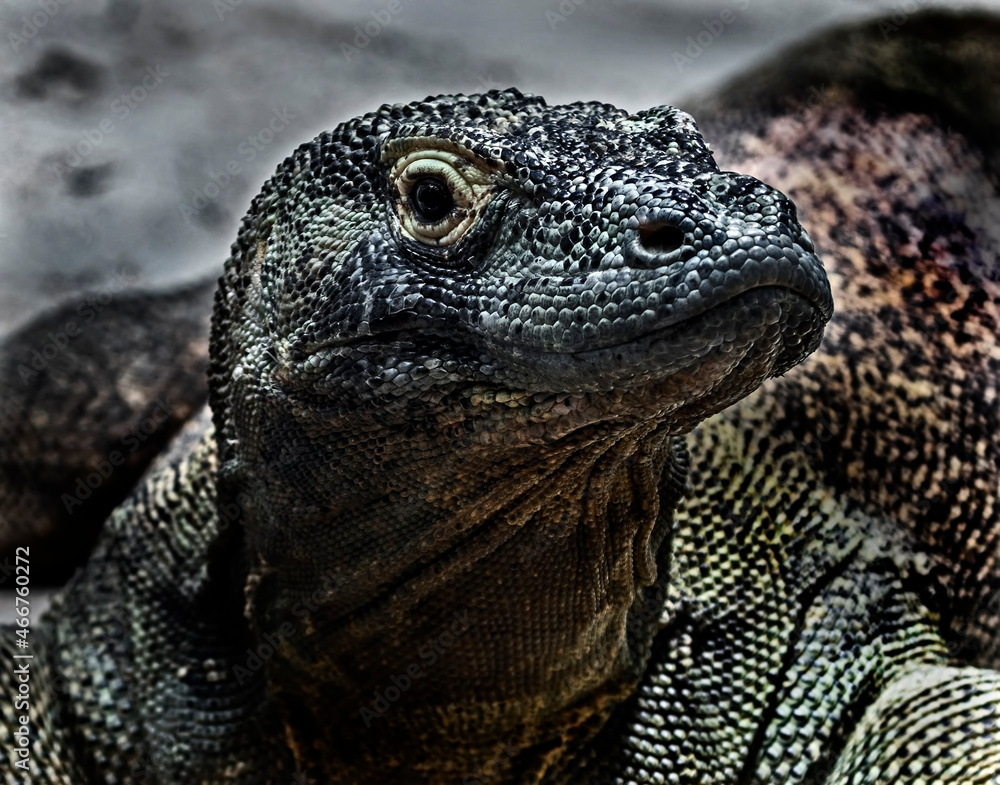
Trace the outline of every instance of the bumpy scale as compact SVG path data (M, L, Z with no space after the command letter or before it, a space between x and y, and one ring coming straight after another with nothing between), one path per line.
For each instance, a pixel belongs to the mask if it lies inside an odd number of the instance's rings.
M785 196L752 177L719 170L689 116L668 106L633 115L601 103L549 107L540 99L509 91L383 107L303 146L284 162L251 205L216 295L210 352L210 417L198 417L106 527L95 554L33 634L32 764L35 781L201 783L373 782L986 783L1000 772L996 741L1000 677L952 662L917 582L921 562L896 532L855 508L836 509L805 465L782 465L782 449L744 449L761 463L733 490L713 467L742 462L741 446L768 437L765 399L738 419L713 419L692 445L699 499L683 499L688 457L679 437L815 350L831 312L830 290L812 245ZM5 700L3 722L10 746L20 720ZM789 492L815 487L815 498L790 504Z

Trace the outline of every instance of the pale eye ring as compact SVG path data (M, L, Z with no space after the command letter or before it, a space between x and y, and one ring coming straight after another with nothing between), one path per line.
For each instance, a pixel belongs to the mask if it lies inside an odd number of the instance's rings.
M398 192L397 206L402 231L412 239L427 245L446 246L453 244L463 237L479 216L488 199L493 184L490 176L465 157L449 151L430 149L417 150L398 159L392 167L390 176Z

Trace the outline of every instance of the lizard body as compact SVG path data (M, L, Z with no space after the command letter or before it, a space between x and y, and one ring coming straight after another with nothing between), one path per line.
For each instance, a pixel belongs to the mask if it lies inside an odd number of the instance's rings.
M778 184L817 222L816 241L830 267L840 308L816 357L753 393L764 377L806 354L823 318L783 321L779 332L726 339L746 359L677 370L671 351L647 342L639 376L628 353L588 356L581 368L534 354L563 325L562 346L595 338L572 331L585 320L539 324L548 301L531 302L527 347L508 354L488 336L470 361L447 340L455 330L512 337L510 323L420 303L397 277L381 299L365 297L392 254L364 231L349 235L363 262L324 289L322 252L344 255L345 246L312 205L340 171L358 171L372 145L363 139L316 177L320 146L300 148L254 203L217 297L211 372L215 434L203 415L109 523L97 551L36 640L52 670L42 672L36 755L45 781L374 782L992 783L1000 772L997 724L1000 682L995 666L997 625L990 613L996 569L996 436L995 283L988 263L992 227L972 222L966 200L982 181L954 179L983 165L981 153L958 140L948 146L928 118L896 111L867 123L850 91L831 88L820 104L765 123L752 137L722 125L720 157ZM623 268L642 277L679 249L672 219L640 234ZM617 143L550 127L536 138L561 151L613 160ZM925 149L919 166L894 189L892 207L869 200L902 165L889 155L881 167L867 151ZM462 376L485 366L508 385L533 378L526 442L523 397ZM582 229L557 258L566 275L603 270L581 250ZM691 494L682 493L688 457L675 438L713 410L743 400L699 427L691 440ZM407 341L445 314L453 321L431 350ZM972 434L972 445L934 452L921 452L940 433ZM554 234L533 235L546 252L514 255L543 264L556 258ZM487 99L529 115L538 104L509 92ZM403 198L388 198L388 224L413 225ZM752 303L720 324L754 324L764 304ZM449 132L467 121L448 99L438 99ZM695 143L679 156L704 173L714 170ZM659 110L655 121L695 136L682 116ZM447 393L419 397L463 379L457 409ZM533 236L522 230L501 236L500 248ZM682 165L665 179L693 188ZM794 359L775 362L775 347L787 341ZM987 186L978 207L988 215L996 193ZM369 331L337 334L337 325L366 323ZM571 176L533 177L555 190ZM420 253L413 262L426 277L434 262ZM969 524L943 526L942 507ZM441 365L420 357L455 350ZM429 148L408 140L400 157ZM580 105L536 111L585 113ZM456 147L433 143L449 162ZM497 245L471 244L491 259ZM885 291L886 275L908 284ZM330 495L331 475L348 482ZM870 469L884 461L888 483ZM330 535L329 510L343 526ZM263 336L282 338L262 351Z

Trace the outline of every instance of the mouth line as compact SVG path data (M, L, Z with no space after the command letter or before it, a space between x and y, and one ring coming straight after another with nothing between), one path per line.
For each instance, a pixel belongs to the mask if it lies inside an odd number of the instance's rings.
M748 295L775 291L774 301L784 296L795 296L829 319L830 308L828 303L794 285L782 282L756 284L730 292L720 299L706 300L695 307L659 320L648 328L638 331L613 343L601 344L597 341L589 341L583 346L540 346L516 341L522 352L538 356L569 356L582 357L628 347L643 341L683 327L707 315L724 309ZM378 330L362 336L354 336L346 340L326 341L309 347L309 352L326 349L347 350L378 346L383 349L389 347L416 350L424 340L454 342L455 334L432 328L403 327L398 329ZM485 337L485 344L497 348L495 338ZM482 340L485 336L469 330L468 334L474 341L477 336Z
M753 295L761 296L773 292L770 302L776 302L793 296L818 311L824 312L823 304L795 287L779 283L766 283L751 286L727 294L724 298L701 304L697 307L659 321L645 330L638 331L613 343L586 346L575 348L524 347L525 351L541 356L569 356L582 358L598 356L604 353L636 346L646 342L651 342L694 325L702 318L731 309Z
M534 375L533 391L575 393L604 392L658 382L685 372L722 353L731 356L743 353L764 339L781 358L802 357L805 353L797 340L787 345L780 327L789 312L817 312L812 298L805 297L794 289L781 286L755 286L679 320L639 332L615 344L562 353L522 350L516 359L518 377ZM812 331L802 337L804 345L817 341L821 332Z

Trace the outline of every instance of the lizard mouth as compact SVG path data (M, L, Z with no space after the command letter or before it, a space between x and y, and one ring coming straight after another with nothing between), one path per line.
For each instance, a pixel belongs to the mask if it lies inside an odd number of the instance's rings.
M822 288L769 283L749 286L709 302L703 299L655 314L633 326L629 333L609 342L579 340L562 349L557 345L532 345L528 342L482 334L476 330L435 329L435 325L393 324L394 329L376 329L367 335L337 342L333 354L350 357L357 353L396 358L393 362L420 365L427 358L450 356L455 367L489 364L493 369L488 377L457 375L449 377L463 387L470 382L495 391L503 389L522 397L537 394L602 394L656 386L658 391L651 399L695 394L695 389L720 384L739 367L741 373L748 373L739 363L750 354L755 358L749 377L759 384L768 376L781 374L797 364L818 346L833 306ZM330 343L310 346L304 356L332 348ZM296 376L290 375L284 381L294 387ZM433 378L427 375L422 383L433 386Z
M650 329L611 344L562 352L546 347L532 350L524 347L508 357L510 376L531 379L531 389L552 392L599 392L668 379L676 373L698 367L711 357L731 357L734 366L742 356L753 353L770 366L767 375L782 374L817 348L830 315L830 305L811 294L780 285L751 286L720 301L652 321Z
M358 401L390 396L399 401L433 387L468 389L470 385L528 395L605 393L655 385L669 393L671 376L684 372L687 389L721 381L738 366L740 357L752 354L756 358L752 375L758 385L768 376L784 373L817 347L832 312L832 296L818 257L799 246L726 264L705 256L672 259L669 264L651 269L613 268L574 278L504 278L468 288L460 298L437 286L398 295L396 287L384 290L385 300L373 299L363 331L324 336L297 344L288 358L288 367L306 367L310 374L282 373L282 385L301 386L301 377L340 377L360 370L364 378Z

